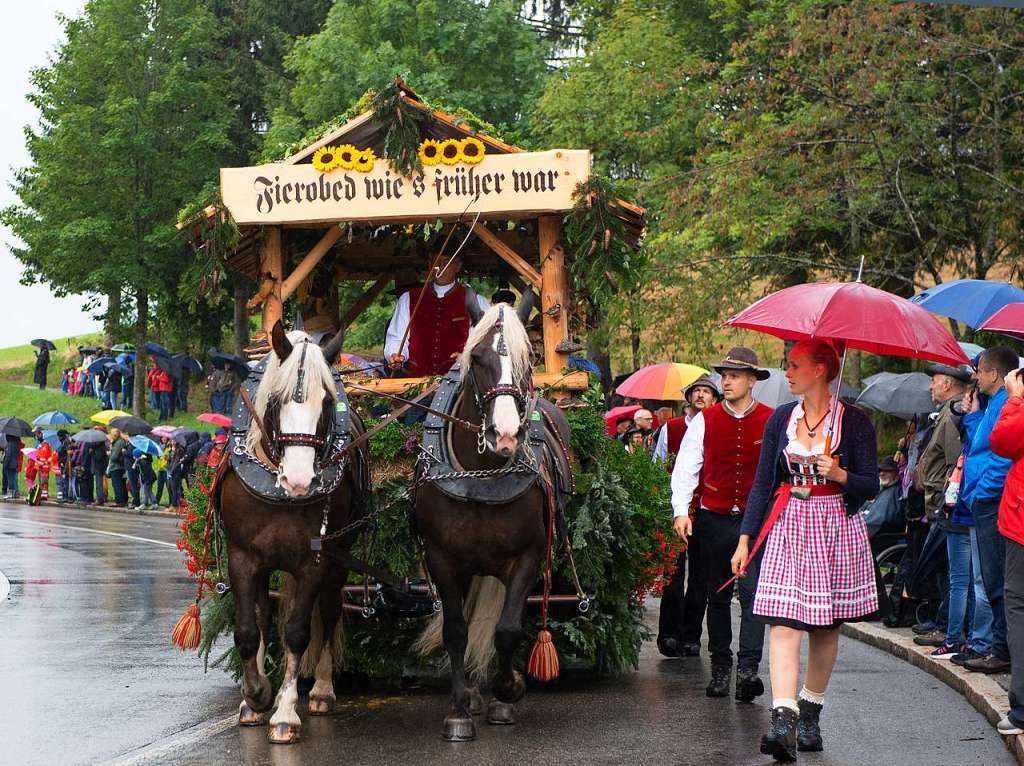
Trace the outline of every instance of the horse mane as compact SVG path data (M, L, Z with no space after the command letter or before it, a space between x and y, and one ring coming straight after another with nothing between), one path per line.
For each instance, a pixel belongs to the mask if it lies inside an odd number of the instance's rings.
M321 386L332 399L338 399L331 369L327 362L319 345L312 342L302 343L311 337L301 330L293 330L286 335L293 346L293 351L283 363L272 350L267 358L266 368L255 395L254 407L261 420L265 416L268 403L272 398L277 397L282 400L292 395L298 375L298 370L303 347L307 347L305 362L304 391L306 402L311 401L311 395ZM251 423L246 436L246 447L253 454L259 444L261 435L255 423Z
M489 308L469 333L466 344L460 358L461 373L464 378L471 365L471 355L474 348L486 339L503 314L503 331L506 345L512 365L513 384L519 384L531 371L532 345L526 330L515 309L506 303L498 303Z

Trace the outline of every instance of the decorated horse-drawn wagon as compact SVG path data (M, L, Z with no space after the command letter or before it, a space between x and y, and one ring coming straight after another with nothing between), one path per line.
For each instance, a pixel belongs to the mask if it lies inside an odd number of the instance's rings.
M183 228L216 266L245 274L257 285L249 307L262 313L224 458L188 491L181 545L199 588L196 604L175 628L175 640L242 678L241 724L270 724L271 742L293 742L299 737L298 678L313 677L308 711L328 714L334 707L333 676L341 669L392 678L451 670L453 696L443 735L453 741L473 738L481 688L494 692L486 716L492 724L514 723L514 706L526 690L521 663L540 681L553 681L566 663L595 672L620 672L635 666L643 638L642 598L671 568L675 553L662 531L669 519L665 471L604 437L597 380L572 366L573 332L587 326L586 301L572 285L572 274L600 263L614 282L615 254L635 249L643 232L643 210L607 194L608 183L591 176L589 151L525 152L479 130L473 120L436 111L398 79L380 93L368 94L352 114L280 163L222 169L219 197L183 218ZM341 353L347 331L390 290L405 299L405 327L393 353L369 360ZM457 259L468 282L449 317L423 297ZM233 630L234 647L216 650L217 638ZM443 334L448 340L441 357L430 344Z

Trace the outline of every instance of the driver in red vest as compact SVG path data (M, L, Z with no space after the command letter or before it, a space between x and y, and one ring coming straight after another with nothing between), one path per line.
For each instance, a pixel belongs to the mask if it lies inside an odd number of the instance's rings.
M699 560L699 541L691 538L687 548L677 556L675 569L668 584L663 588L659 616L657 647L662 655L668 657L695 657L700 655L700 643L707 600L706 590L696 564ZM670 474L687 427L697 414L721 400L721 394L714 376L702 375L682 390L687 406L687 414L668 420L660 430L653 459L663 461Z
M754 384L769 377L768 371L759 368L756 353L747 347L734 347L714 369L722 376L723 401L698 413L686 429L671 478L674 529L684 542L692 537L698 548L698 577L706 588L708 641L712 673L706 692L709 697L728 697L733 663L731 608L733 585L722 587L732 576L730 546L737 544L742 518L759 460L765 425L773 409L755 401L752 396ZM765 691L757 672L763 651L764 625L751 611L757 582L756 563L738 583L741 614L735 696L738 701L750 702ZM695 514L692 507L695 495L698 499Z
M442 375L448 372L456 357L462 352L470 331L471 319L467 307L468 301L476 301L482 313L490 307L489 302L470 288L457 281L462 267L462 259L456 255L438 270L429 288L414 288L404 293L399 299L387 330L383 354L393 370L404 366L412 376Z

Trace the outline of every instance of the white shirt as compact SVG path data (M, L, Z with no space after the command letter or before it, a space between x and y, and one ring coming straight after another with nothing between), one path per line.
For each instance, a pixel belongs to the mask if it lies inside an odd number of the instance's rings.
M410 321L410 293L407 291L400 296L387 329L384 351L385 360L395 353L400 353L408 359L408 336L399 352L399 344L402 340ZM454 288L457 282L453 282L447 285L432 284L433 293L439 298L443 297ZM489 302L477 293L476 298L481 311L485 311L490 308Z
M694 493L699 485L700 475L704 460L705 420L701 411L688 423L687 430L682 440L671 478L673 518L688 514ZM744 412L737 412L723 399L722 404L725 411L737 419L745 418L757 405L756 400Z
M658 436L652 458L652 463L657 461L668 462L668 448L667 439L668 437L667 422L658 429ZM695 416L685 415L685 423L689 426Z

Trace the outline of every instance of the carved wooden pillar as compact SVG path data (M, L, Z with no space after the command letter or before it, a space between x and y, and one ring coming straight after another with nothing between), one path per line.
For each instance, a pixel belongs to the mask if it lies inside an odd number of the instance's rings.
M559 242L561 236L562 218L558 216L541 216L538 220L540 261L541 265L541 308L543 312L543 337L545 370L549 373L557 373L568 364L568 354L557 351L558 344L568 339L568 276L566 272L564 251Z
M271 280L270 290L263 303L262 318L262 329L268 341L274 324L283 317L282 285L283 275L282 233L280 226L270 226L265 229L260 258L261 262L260 269L261 277Z

